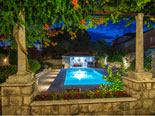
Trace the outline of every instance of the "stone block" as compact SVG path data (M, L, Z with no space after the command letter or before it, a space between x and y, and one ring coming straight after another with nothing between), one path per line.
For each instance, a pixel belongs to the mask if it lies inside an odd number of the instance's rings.
M2 106L6 106L10 104L7 102L9 102L8 97L1 97Z
M121 111L128 110L129 108L129 102L124 102L122 103L121 103L120 107Z
M127 87L123 85L123 91L127 92L125 91L127 91Z
M31 95L29 95L23 96L23 104L26 105L30 105L30 104L33 100L34 97L32 93Z
M30 115L30 107L28 106L22 106L21 114L24 115Z
M20 95L20 88L18 87L3 87L1 88L2 90L1 89L2 93L1 91L2 96L6 96L15 95Z
M146 72L129 72L128 75L129 78L134 79L140 81L147 80L151 80L152 78L152 73Z
M123 85L129 86L128 85L128 80L127 79L123 79Z
M153 106L152 101L153 100L144 100L143 103L143 108L147 109L148 108L152 108L152 104Z
M152 83L152 88L155 89L155 83Z
M150 90L151 88L151 83L146 83L147 90Z
M129 90L130 92L130 90L127 86L126 91L126 92L129 96L130 94Z
M133 89L138 90L138 91L141 90L141 84L139 83L135 83L133 87Z
M106 112L112 111L112 104L110 103L105 103L104 105L104 109L102 109Z
M89 112L98 112L103 111L104 108L102 104L89 104L88 108L89 110Z
M113 111L120 111L121 109L121 103L112 103Z
M155 98L155 90L150 90L149 93L149 98Z
M32 86L27 86L29 87L23 87L21 92L23 93L21 94L31 94L32 92Z
M78 114L79 112L79 106L77 105L71 105L71 114Z
M133 86L133 85L131 81L129 81L129 88L131 88L132 90Z
M22 105L22 97L20 96L11 96L10 99L10 105L18 105L16 106Z
M70 106L69 105L65 105L63 106L59 106L59 115L68 115L70 112Z
M88 112L88 104L80 104L80 111L81 113L85 113Z
M136 91L132 89L131 88L130 93L131 96L136 98L138 99L142 98L140 96L141 92Z
M143 91L142 94L142 98L145 99L149 98L149 92L147 91Z
M40 115L53 115L53 113L52 106L42 106L41 110Z
M134 102L130 102L129 105L129 109L132 110L140 109L142 106L142 105L141 101L136 101Z
M5 115L21 115L21 107L17 106L5 106L3 107L2 108L2 114Z
M41 112L42 107L32 107L31 110L31 114L34 115L39 115Z

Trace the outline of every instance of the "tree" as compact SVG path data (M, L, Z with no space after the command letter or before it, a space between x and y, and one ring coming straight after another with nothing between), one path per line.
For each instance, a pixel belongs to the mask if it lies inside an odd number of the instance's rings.
M133 1L127 0L91 0L55 0L42 0L38 1L30 0L6 0L8 1L1 0L0 3L0 26L1 32L0 30L0 35L4 35L5 39L9 40L13 37L16 41L21 51L26 55L27 53L26 49L20 43L18 35L20 29L22 32L22 28L26 28L26 37L27 43L26 41L28 48L28 41L36 41L36 39L42 41L42 39L45 39L48 43L52 42L46 37L46 33L48 33L50 26L55 24L58 25L62 24L61 30L67 29L68 33L71 29L69 25L76 26L82 29L86 29L90 27L96 27L102 23L107 24L107 21L112 19L114 23L117 22L123 18L129 19L130 20L127 25L129 25L133 20L136 13L143 13L147 15L148 16L153 15L155 10L154 4L155 4L154 0L144 0L146 1L138 0L131 0ZM145 16L144 24L148 23L148 27L155 23L154 18L146 17ZM89 14L88 12L94 12L96 11L100 11L104 14L106 14L102 12L106 12L108 15L101 16ZM35 25L30 29L32 30L28 30L27 28L31 26L31 25ZM125 12L129 14L131 18L130 17L125 15ZM45 25L43 30L41 24ZM89 22L85 21L89 20ZM24 30L23 33L25 32Z
M57 35L59 36L52 37L51 41L56 45L52 46L48 46L47 48L43 48L43 52L44 56L51 56L53 58L61 58L61 56L68 52L88 52L90 49L90 37L88 33L88 31L87 33L84 29L84 32L80 31L82 30L78 30L76 34L76 38L72 40L70 38L70 34L66 31L64 29L64 33L62 34ZM55 29L57 30L57 31L61 29L59 28ZM56 44L57 43L59 44Z

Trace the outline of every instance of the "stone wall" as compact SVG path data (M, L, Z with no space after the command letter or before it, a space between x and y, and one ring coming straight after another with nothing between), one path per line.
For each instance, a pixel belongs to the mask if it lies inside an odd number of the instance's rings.
M136 81L136 80L125 77L123 79L123 85L124 85L123 87L124 91L128 92L126 93L137 99L137 105L139 105L139 108L137 108L137 112L139 112L139 114L155 114L155 81L154 79L145 81Z
M54 65L61 65L62 63L62 59L50 59L42 61L45 63L52 63Z
M132 96L133 97L119 98L107 98L93 99L73 100L45 101L33 101L30 106L31 106L31 114L34 115L58 115L56 114L65 115L65 114L72 115L76 114L81 115L94 115L98 114L111 115L145 115L150 115L150 114L154 115L155 113L155 79L142 81L138 81L127 77L123 77L123 88L125 92Z
M155 78L155 51L152 51L152 68L153 78Z
M5 82L6 83L1 84L1 91L2 107L2 114L5 115L26 115L30 114L31 110L30 112L30 104L33 100L37 93L38 88L37 87L37 82L38 82L37 80L33 80L32 82L25 84L10 84L9 82L9 84Z
M31 104L31 115L69 115L77 115L75 114L82 115L94 115L99 114L109 115L116 114L114 115L125 114L136 114L136 109L134 109L141 106L136 104L138 104L136 99L131 97L127 97L129 98L107 98L93 99L75 100L70 100L44 101L33 101Z

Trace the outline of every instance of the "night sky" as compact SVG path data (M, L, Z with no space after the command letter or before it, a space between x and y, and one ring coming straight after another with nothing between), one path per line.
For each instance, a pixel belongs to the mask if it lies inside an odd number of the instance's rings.
M118 23L116 23L112 24L112 21L109 21L107 26L103 25L105 24L100 25L95 29L96 28L91 28L87 30L87 31L91 37L91 41L96 41L98 39L105 39L108 43L117 38L118 37L119 37L127 33L136 33L136 21L133 22L130 26L126 27L124 26L127 22L126 20L122 20ZM146 27L148 26L146 24L143 29L144 32L148 30L150 30Z
M108 23L106 27L104 24L100 25L96 28L91 28L87 30L87 31L91 37L91 41L94 42L99 39L105 39L108 43L110 46L110 42L118 37L119 37L127 33L136 33L136 21L133 22L130 26L126 27L123 26L128 22L126 20L122 20L118 23L116 23L112 24L112 21L108 21ZM145 25L143 30L144 32L150 29L147 28L147 25ZM0 46L2 45L0 41ZM61 26L56 26L59 27Z

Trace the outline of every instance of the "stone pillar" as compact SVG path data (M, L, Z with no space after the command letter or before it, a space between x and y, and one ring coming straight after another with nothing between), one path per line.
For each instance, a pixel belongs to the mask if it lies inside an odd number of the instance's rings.
M136 17L136 72L144 72L144 52L143 37L143 18L144 14L142 13L138 13L138 15Z
M2 114L5 115L30 115L30 104L35 96L36 96L38 88L37 89L38 79L36 78L34 78L34 74L27 71L26 68L26 56L20 48L18 44L18 70L17 74L9 76L5 83L1 84L1 90L2 110ZM17 30L17 37L18 37L20 42L26 50L25 28L23 24L19 24L19 30ZM22 12L20 11L19 15L24 21L24 16Z
M152 51L152 68L153 78L155 78L155 51Z
M137 80L151 80L152 78L152 73L146 72L144 72L144 52L143 37L143 18L144 14L142 13L138 13L138 15L136 17L136 68L135 72L129 72L128 75L129 78L133 78Z
M20 75L26 74L26 56L22 50L20 48L18 44L18 70L17 74ZM25 33L25 26L23 24L19 24L18 34L17 37L19 38L19 42L20 42L24 49L26 49ZM19 13L19 17L21 17L25 22L25 18L22 12Z

